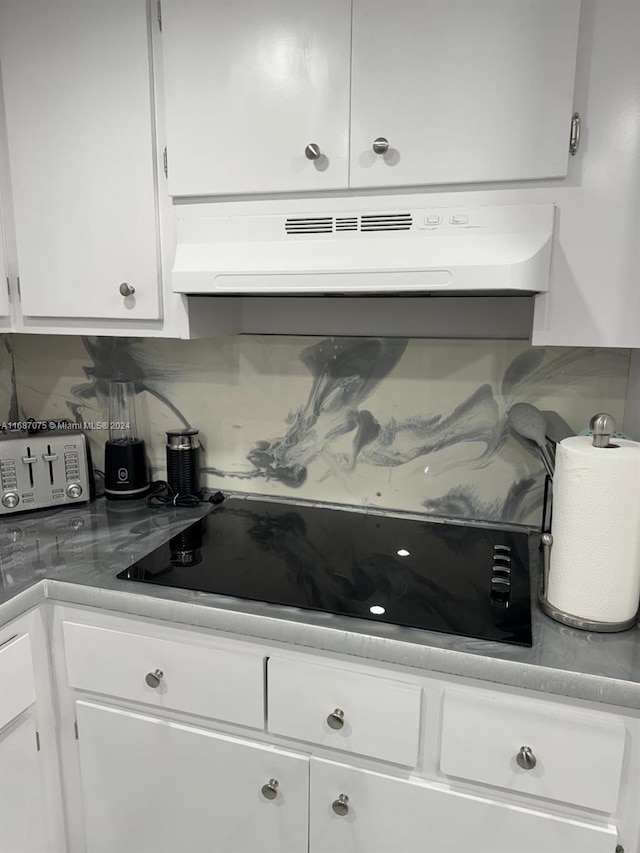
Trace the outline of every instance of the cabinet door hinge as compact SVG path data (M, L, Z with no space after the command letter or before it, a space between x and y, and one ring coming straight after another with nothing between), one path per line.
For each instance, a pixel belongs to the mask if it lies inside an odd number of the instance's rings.
M575 112L572 117L571 122L569 149L570 155L575 155L579 149L581 125L581 118L579 113Z
M35 730L36 744L38 753L41 749L40 735L39 731Z
M75 739L78 740L79 740L78 722L77 721L74 721L74 729Z
M161 32L162 30L162 19L161 4L161 0L157 0L157 15L158 25Z
M165 147L163 153L163 167L164 173L166 178L168 178L168 162L167 147Z

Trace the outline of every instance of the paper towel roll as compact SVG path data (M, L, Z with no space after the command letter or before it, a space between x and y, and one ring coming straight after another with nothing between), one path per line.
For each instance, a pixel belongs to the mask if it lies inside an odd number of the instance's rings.
M618 623L631 619L637 611L640 594L640 443L617 439L615 448L596 448L588 436L577 436L563 440L557 448L556 468L553 486L553 510L551 559L547 599L554 607L581 619L609 623Z

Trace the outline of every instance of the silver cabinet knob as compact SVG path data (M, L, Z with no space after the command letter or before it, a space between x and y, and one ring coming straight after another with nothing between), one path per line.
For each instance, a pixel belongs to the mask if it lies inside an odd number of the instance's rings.
M125 282L120 284L119 289L120 294L124 297L132 296L135 292L135 287L132 286Z
M382 154L386 153L389 149L389 142L385 137L380 137L375 139L372 145L373 151L377 154Z
M317 160L321 157L321 152L319 146L315 143L309 143L305 148L305 155L307 159L312 160Z
M536 766L537 760L532 750L529 746L522 746L517 754L516 759L518 766L525 770L531 770Z
M262 786L261 792L264 797L269 800L275 799L277 795L278 782L275 778L271 778L268 783Z
M332 808L335 813L340 816L344 816L348 814L349 810L349 798L345 793L341 793L338 797L332 804Z
M152 688L158 688L163 677L165 675L161 670L157 669L153 672L147 673L145 680L147 685Z
M344 712L340 709L336 708L333 712L328 715L327 719L327 723L329 727L335 730L339 730L343 728L344 724Z

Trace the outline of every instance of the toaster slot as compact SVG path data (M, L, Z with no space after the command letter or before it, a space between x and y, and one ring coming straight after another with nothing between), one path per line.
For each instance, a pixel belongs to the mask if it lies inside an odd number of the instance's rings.
M29 446L27 446L26 451L26 455L22 457L22 461L27 467L30 488L33 489L34 483L33 465L37 461L37 457L32 453L32 448Z
M48 463L50 483L52 487L54 484L54 475L53 462L57 460L58 458L57 454L52 453L51 445L47 444L47 453L43 455L43 459Z

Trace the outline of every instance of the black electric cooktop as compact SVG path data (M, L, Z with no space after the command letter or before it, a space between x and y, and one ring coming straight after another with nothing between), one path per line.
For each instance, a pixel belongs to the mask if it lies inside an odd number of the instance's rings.
M523 533L322 508L228 498L222 505L137 563L118 574L118 578L225 595L512 644L530 646L532 642L527 534Z

